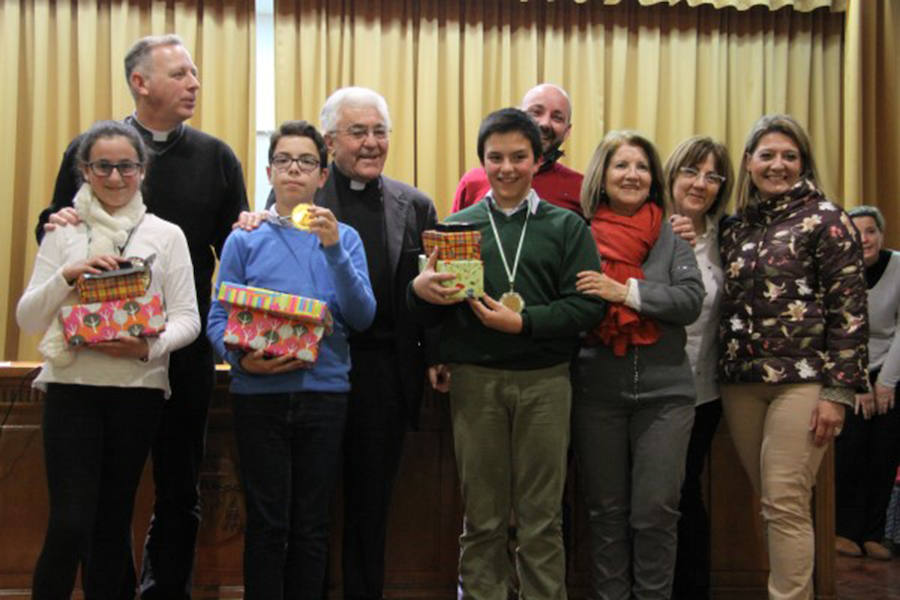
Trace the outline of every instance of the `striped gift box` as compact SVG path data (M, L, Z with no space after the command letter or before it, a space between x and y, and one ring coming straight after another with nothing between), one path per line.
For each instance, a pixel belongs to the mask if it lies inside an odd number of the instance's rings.
M319 351L319 344L323 336L331 333L333 326L332 316L325 302L300 296L231 283L224 282L219 285L218 300L225 304L228 315L224 337L226 347L250 352L262 349L266 356L280 356L289 355L304 362L306 367L312 367L317 359Z
M436 246L439 251L438 259L443 260L480 260L480 243L481 235L479 231L445 231L427 230L422 233L422 238L426 256L430 256Z

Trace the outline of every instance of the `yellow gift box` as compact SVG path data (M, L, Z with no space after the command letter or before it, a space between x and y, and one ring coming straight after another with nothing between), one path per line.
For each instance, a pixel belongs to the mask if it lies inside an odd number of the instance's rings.
M484 277L483 261L479 260L437 260L435 270L440 273L447 272L456 274L456 279L441 283L446 287L459 287L458 291L451 296L452 299L479 298L484 295L483 281ZM427 260L426 255L419 255L419 271L424 270Z

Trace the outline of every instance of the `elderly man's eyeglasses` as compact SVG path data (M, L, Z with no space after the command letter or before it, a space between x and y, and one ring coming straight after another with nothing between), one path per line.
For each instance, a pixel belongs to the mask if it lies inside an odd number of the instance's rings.
M272 157L271 165L280 172L287 172L295 161L300 171L304 173L312 173L319 167L320 163L318 159L310 155L302 155L296 158L285 154L279 154Z
M352 138L357 141L363 141L371 134L376 140L381 141L386 140L391 130L382 125L378 125L371 128L361 125L355 125L342 130L337 130L337 132L342 133Z
M131 177L136 175L142 168L143 164L139 162L127 161L123 161L118 163L114 163L104 160L87 163L87 165L95 176L100 177L108 177L112 175L113 170L118 170L120 177Z
M726 181L725 177L716 173L708 172L702 175L705 182L706 183L713 186L720 186ZM684 166L679 168L679 174L682 176L692 180L695 180L700 174L699 170L692 167Z

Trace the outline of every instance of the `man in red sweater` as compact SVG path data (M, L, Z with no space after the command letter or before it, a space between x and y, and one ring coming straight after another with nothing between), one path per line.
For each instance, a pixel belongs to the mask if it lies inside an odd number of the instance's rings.
M550 203L574 211L581 216L580 195L583 175L557 162L563 153L559 148L570 133L572 109L569 97L565 90L554 84L542 83L529 90L523 97L521 109L533 117L540 129L542 145L542 163L532 182L532 186L539 196ZM466 173L459 182L451 211L456 212L481 200L490 188L484 168L479 166Z

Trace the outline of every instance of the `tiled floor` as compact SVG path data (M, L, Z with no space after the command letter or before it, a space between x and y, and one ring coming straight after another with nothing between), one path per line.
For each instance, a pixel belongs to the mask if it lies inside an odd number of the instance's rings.
M879 561L863 558L850 558L838 556L836 563L837 596L838 600L900 600L900 558L896 557L890 561Z

